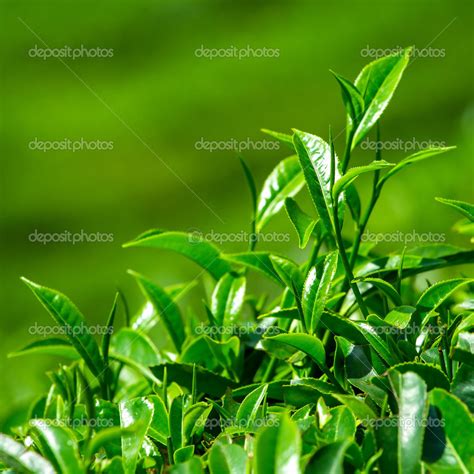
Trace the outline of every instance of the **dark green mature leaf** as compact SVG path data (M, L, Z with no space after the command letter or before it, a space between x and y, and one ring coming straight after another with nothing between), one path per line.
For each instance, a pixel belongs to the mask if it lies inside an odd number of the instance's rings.
M365 105L363 117L361 117L353 135L352 148L355 148L367 134L380 117L390 101L401 78L404 71L408 64L411 48L407 48L402 53L384 57L370 63L364 67L354 83L363 96Z
M310 238L315 226L317 221L313 219L301 210L296 201L291 198L287 198L285 201L285 207L290 220L297 233L299 241L299 248L305 248Z
M74 433L69 428L65 427L46 419L34 419L29 422L31 427L30 433L36 444L44 456L53 463L54 467L60 472L71 474L82 474L84 471L80 458L77 440Z
M283 416L276 424L265 427L258 432L256 437L254 451L254 468L255 474L273 474L292 473L296 474L300 473L300 458L301 442L298 428L295 422L291 420L288 416Z
M438 148L427 148L419 151L405 158L398 163L390 170L386 174L380 178L377 185L379 190L387 180L400 171L406 167L414 163L451 150L456 148L454 147L440 147Z
M177 350L180 351L185 338L184 326L180 311L177 305L170 297L164 289L154 283L150 280L136 272L129 270L129 273L134 277L142 291L147 298L153 305L155 309L160 315L173 342Z
M232 270L230 264L221 258L220 250L209 242L203 239L202 235L196 234L190 234L182 232L171 232L160 230L151 230L140 235L133 240L123 245L125 247L145 247L158 248L172 250L185 256L196 263L209 272L216 280Z
M68 339L84 360L90 370L97 377L103 376L104 364L97 343L90 333L89 329L83 316L79 310L66 296L59 292L37 284L22 277L22 279L33 292L38 299L47 310L56 322L63 328Z
M243 276L236 276L230 273L224 275L218 282L213 293L211 303L211 309L217 325L225 327L234 323L236 318L241 311L244 301L246 285L246 278Z
M324 140L314 135L296 130L295 129L293 138L295 146L300 162L301 167L314 204L321 220L322 224L329 236L333 236L333 225L332 221L333 209L333 204L331 192L331 154L330 147ZM336 158L335 178L337 181L340 177Z
M271 254L268 252L242 252L244 253L227 254L223 257L229 262L247 267L257 271L263 274L279 285L283 285L281 279L275 271L270 258Z
M322 370L326 370L325 350L321 341L315 336L302 333L292 333L288 334L282 334L265 338L266 340L275 341L288 345L307 354Z
M358 325L352 321L335 313L325 311L321 316L321 325L329 330L336 335L342 336L355 344L367 344L368 340L364 336Z
M416 362L405 362L407 363L398 364L391 367L387 373L390 374L395 371L401 374L405 374L409 372L415 373L422 378L426 385L428 392L435 388L441 388L449 391L450 384L449 381L445 375L440 369L433 365Z
M324 424L321 435L325 442L332 443L337 441L354 438L356 431L356 418L350 409L344 406L338 406L330 409L330 418Z
M361 175L368 172L376 171L394 166L394 163L389 163L383 160L374 161L368 165L351 168L344 173L335 183L332 192L333 197L336 200L341 192L342 192Z
M462 332L458 334L455 345L452 349L452 355L453 359L470 364L472 366L474 366L474 333Z
M304 474L318 474L322 473L335 474L344 474L343 462L345 454L351 443L351 440L341 440L319 448L315 454L311 458L305 469Z
M414 372L407 372L403 374L391 371L388 376L396 398L398 403L398 419L397 456L398 472L410 474L422 472L421 458L422 454L425 422L427 411L426 403L427 397L426 383Z
M236 444L225 444L220 441L215 443L210 451L209 460L209 466L211 474L246 474L247 464L247 455L244 449L240 446Z
M456 373L452 382L451 388L452 394L453 394L466 404L470 411L474 414L474 367L467 364L462 364L458 369Z
M376 328L371 325L367 323L359 323L357 326L362 333L365 338L377 353L389 366L394 365L401 362L391 351L389 347L386 342L382 339L378 333Z
M145 398L136 398L121 402L119 406L121 427L127 431L122 437L122 450L124 470L125 474L131 474L135 473L140 449L151 424L153 417L154 404Z
M474 421L466 406L461 403L456 397L441 389L435 389L430 393L429 400L431 404L440 410L443 428L446 438L442 457L434 463L429 465L429 470L435 473L442 472L457 472L468 473L473 472L474 468L472 441L474 438Z
M463 201L449 199L437 197L438 198L434 198L439 202L447 205L455 209L468 218L470 222L474 222L474 205Z
M438 282L429 287L420 297L416 304L417 310L421 312L424 317L424 321L427 321L436 311L439 306L457 290L461 287L469 283L473 283L474 279L464 278L457 278Z
M215 397L220 397L226 393L226 389L236 387L236 382L221 376L201 367L196 366L195 369L197 377L196 382L197 393L203 393ZM193 365L185 364L170 363L153 367L150 368L154 375L160 379L163 379L164 369L166 366L168 381L175 382L191 391L192 387L193 371Z
M256 227L257 231L261 231L271 218L281 210L287 197L291 197L297 194L302 188L304 184L304 180L297 156L290 156L278 164L272 171L266 180L257 201L257 208Z
M23 445L9 436L0 433L0 462L13 469L14 470L10 472L14 472L30 474L55 474L55 470L49 461L44 458L37 453L27 448Z
M378 278L371 277L363 278L364 277L356 279L359 281L369 283L378 288L386 294L397 306L401 306L403 303L400 296L397 291L392 284L382 279Z

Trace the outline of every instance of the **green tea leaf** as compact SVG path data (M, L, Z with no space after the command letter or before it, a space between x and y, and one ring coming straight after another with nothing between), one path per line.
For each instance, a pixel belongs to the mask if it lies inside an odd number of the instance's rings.
M285 207L290 220L294 227L298 236L300 248L305 248L310 238L315 226L317 222L301 210L296 201L291 198L287 198L285 201Z
M70 474L82 474L84 471L80 458L77 440L73 432L68 428L59 425L52 420L40 419L36 419L29 422L31 427L30 433L36 444L45 457L52 462L55 468L60 472L64 472Z
M247 464L247 455L244 449L240 446L236 444L225 444L219 441L217 441L210 450L209 461L210 474L246 474Z
M256 228L259 233L272 217L278 213L284 205L285 199L295 195L300 191L304 184L304 180L298 160L297 156L291 156L280 162L272 171L266 180L257 201L257 207Z
M246 286L246 278L242 276L241 277L237 277L229 273L224 275L218 282L213 293L211 303L211 310L215 318L217 325L226 327L234 323L243 306Z
M87 366L96 377L100 377L103 375L104 365L97 342L91 335L85 320L79 310L66 296L59 292L39 285L22 277L23 280L54 319L64 330L68 339L84 360Z
M81 357L80 356L72 344L66 340L58 338L48 338L32 342L33 343L28 344L22 348L9 354L8 357L15 357L27 355L50 355L62 357L75 360Z
M398 163L383 176L378 180L377 187L380 189L387 180L400 171L406 167L414 163L451 150L456 147L440 147L438 148L429 148L423 149L409 156L402 160Z
M321 220L322 224L329 236L333 236L333 226L332 222L333 208L333 204L331 192L331 154L330 147L325 141L318 137L295 129L293 138L295 146L306 181L314 204ZM336 161L335 180L340 178L336 156Z
M54 474L56 472L50 462L34 451L30 450L20 443L9 436L0 433L0 462L4 463L7 466L12 468L11 472L15 472L37 474Z
M196 263L209 272L210 275L217 279L232 270L228 262L222 259L219 249L212 244L208 242L199 234L190 234L182 232L171 232L160 230L151 230L140 235L133 240L123 245L125 247L145 247L158 248L172 250L185 256Z
M295 422L284 415L279 421L279 423L272 426L266 426L257 433L254 449L254 466L255 474L272 474L291 473L297 474L301 473L299 464L300 460L301 441L298 428Z
M339 474L344 474L343 464L346 451L351 443L350 440L341 440L319 448L309 461L305 469L304 474L318 474L322 473Z
M474 205L462 201L443 198L438 197L434 198L439 202L447 205L459 211L463 215L468 218L470 222L474 222Z
M243 423L247 426L251 425L255 419L257 414L257 411L263 401L268 389L267 385L262 385L253 391L245 397L240 406L237 412L236 419L239 424Z
M266 276L276 283L282 285L281 279L275 271L270 258L271 254L268 252L255 252L247 252L225 255L224 258L228 261L235 264L250 268L259 272Z
M407 48L400 54L396 54L388 56L375 60L364 67L355 82L355 86L362 93L365 105L363 114L355 130L352 142L352 148L356 147L368 133L380 117L390 101L396 89L404 71L408 64L411 48Z
M143 293L153 305L157 313L159 313L174 344L177 350L180 351L185 338L183 322L179 308L166 292L165 290L140 274L133 271L129 270L129 274L133 276L137 282Z
M335 183L332 192L334 199L336 200L341 192L342 192L362 174L387 168L394 166L394 164L387 162L383 160L374 161L368 165L351 168L344 173Z
M159 396L155 395L150 395L146 397L148 401L152 404L153 408L153 415L149 427L147 435L149 436L165 446L167 446L167 439L170 434L169 429L168 417L168 413L165 405L163 401Z
M348 121L349 129L351 129L358 124L363 115L365 106L363 98L357 87L348 80L332 71L331 71L340 85L343 100L348 116Z
M119 406L121 427L126 431L122 437L122 449L124 472L127 474L131 474L135 473L140 449L153 419L153 414L154 406L150 401L145 398L135 398L120 403Z
M148 336L132 329L128 328L122 328L114 334L111 340L111 352L115 355L121 355L130 359L144 366L157 365L161 363L162 359L153 343Z

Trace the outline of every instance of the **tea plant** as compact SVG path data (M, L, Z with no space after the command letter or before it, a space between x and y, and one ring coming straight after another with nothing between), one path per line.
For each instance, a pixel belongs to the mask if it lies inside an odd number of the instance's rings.
M247 252L227 254L205 239L181 232L149 230L124 246L172 250L196 262L215 282L200 308L184 311L180 299L195 283L164 288L139 273L130 272L144 296L143 307L122 326L116 316L125 298L116 296L100 343L92 336L80 311L64 294L28 280L24 281L67 336L34 341L11 356L49 354L70 360L49 374L51 389L32 404L28 419L8 434L0 435L0 457L4 471L32 473L123 473L148 472L232 474L311 473L473 473L474 347L473 279L462 276L437 282L427 281L421 295L414 283L418 276L438 269L474 262L474 251L448 245L430 244L381 255L362 238L386 182L410 165L446 152L451 148L426 148L394 164L384 161L379 150L370 164L350 168L352 152L378 123L408 64L409 52L383 58L366 65L353 83L336 73L347 115L346 145L341 160L337 156L331 135L327 140L296 129L290 134L265 131L288 146L291 154L273 169L259 194L247 164L241 160L252 196L252 239ZM257 248L258 235L277 213L286 212L301 249L310 248L309 256L301 263ZM437 198L464 216L455 229L473 237L474 206L464 202ZM256 271L273 283L278 296L270 302L265 294L250 294L246 285ZM372 173L371 195L363 207L355 182L364 173ZM308 215L293 198L306 187L316 210ZM149 334L156 327L167 333L169 345L159 351ZM353 225L353 238L345 235Z

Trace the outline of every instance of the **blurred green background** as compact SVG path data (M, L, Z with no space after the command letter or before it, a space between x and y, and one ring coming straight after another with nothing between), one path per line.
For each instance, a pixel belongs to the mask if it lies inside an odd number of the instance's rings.
M0 420L14 407L23 407L48 386L44 371L58 365L49 357L6 359L6 354L34 339L29 330L32 324L51 324L49 316L20 281L20 275L65 292L78 305L91 323L104 323L117 286L124 291L135 309L141 298L126 270L131 267L166 285L189 280L198 274L198 268L173 254L145 249L122 249L120 245L150 227L235 233L248 229L250 201L235 150L209 152L198 148L197 141L267 140L258 130L263 127L286 132L293 127L327 137L329 123L336 133L344 129L344 112L338 87L329 68L353 80L369 57L364 57L366 48L389 48L412 45L421 50L431 47L437 57L417 57L409 67L382 122L383 139L421 142L429 140L458 145L457 151L414 166L389 183L369 227L371 232L447 232L447 243L468 245L450 229L459 216L433 200L434 195L473 201L473 10L471 1L372 1L330 2L90 1L13 1L2 1L2 102L1 245L2 258L0 346ZM28 235L34 233L77 232L114 234L112 243L42 244L30 242ZM31 58L30 48L112 48L113 56L108 58L52 59ZM85 140L114 142L111 151L31 151L30 142L35 141ZM198 48L230 48L277 48L278 58L217 58L213 60L195 56ZM282 148L269 151L242 151L259 183L286 153ZM301 258L293 232L290 244L273 244L278 249L290 247L293 258ZM289 229L284 214L268 227L269 232ZM374 159L371 152L358 150L353 160L360 163ZM411 152L388 151L383 158L396 162ZM338 153L342 154L344 133L335 140ZM243 250L247 244L225 245L228 250ZM362 196L369 181L359 180ZM386 244L388 251L398 246Z

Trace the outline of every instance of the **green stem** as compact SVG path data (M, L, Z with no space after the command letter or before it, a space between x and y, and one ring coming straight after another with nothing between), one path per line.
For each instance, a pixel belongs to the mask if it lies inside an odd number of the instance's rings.
M342 173L343 175L346 171L350 160L352 144L354 134L354 130L351 130L348 135L347 138L344 153L342 164Z
M346 281L350 286L353 292L359 307L364 316L367 317L369 313L362 297L356 283L354 281L354 277L350 263L347 257L342 237L341 232L338 215L338 205L337 200L333 206L333 217L335 232L336 242L346 274Z

